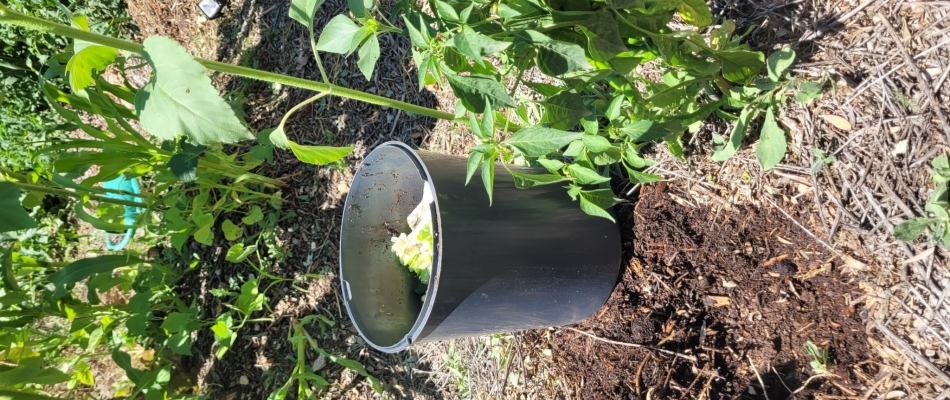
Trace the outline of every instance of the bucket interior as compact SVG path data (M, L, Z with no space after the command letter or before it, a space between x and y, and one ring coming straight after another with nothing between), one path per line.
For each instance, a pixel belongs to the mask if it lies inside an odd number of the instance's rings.
M356 173L345 203L341 233L340 270L346 308L357 330L371 345L382 350L393 347L402 348L409 344L407 338L423 308L422 296L416 291L420 283L419 279L400 263L390 248L392 236L411 232L406 219L422 199L426 182L424 169L409 148L402 145L387 144L379 147L369 154ZM433 267L429 288L436 279L437 269ZM433 229L436 236L438 228L437 220L433 217Z

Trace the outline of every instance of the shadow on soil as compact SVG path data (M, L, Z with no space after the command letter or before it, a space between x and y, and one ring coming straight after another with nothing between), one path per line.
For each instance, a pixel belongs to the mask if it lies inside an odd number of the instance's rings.
M435 120L373 105L328 96L298 111L287 123L287 136L300 144L332 146L355 145L354 153L341 165L322 167L304 164L285 151L276 151L274 163L257 172L287 183L281 194L285 201L279 214L273 217L277 227L276 242L284 252L282 261L259 260L266 272L274 277L261 277L260 286L268 298L265 310L239 332L237 341L220 361L214 358L214 334L202 329L193 346L194 356L181 360L194 382L208 388L212 398L263 399L280 388L289 378L296 361L297 353L288 337L303 317L319 313L336 323L323 329L316 321L304 327L319 346L328 353L359 361L391 394L400 397L442 398L434 384L411 374L413 369L429 369L413 351L392 355L370 350L353 330L342 304L337 278L338 226L351 173L365 153L384 141L395 140L418 146L435 124ZM287 16L289 2L274 3L262 0L232 0L220 18L218 58L256 68L315 80L321 80L305 29ZM408 39L390 33L380 38L383 51L372 80L368 82L357 69L355 56L346 58L331 54L320 54L330 80L335 84L427 107L438 107L438 101L431 92L418 90L415 70L405 61L410 59ZM228 309L224 302L234 298L219 298L208 293L212 289L238 291L241 283L259 273L247 263L235 264L225 261L226 245L223 240L210 247L189 243L185 245L202 263L202 267L187 272L178 290L186 304L196 300L203 312L202 318L213 319ZM277 126L285 111L315 93L239 78L224 80L230 98L245 104L246 120L257 131ZM305 364L331 383L320 395L327 398L368 397L372 391L366 379L320 356L308 347ZM315 26L324 26L329 19L347 10L346 1L330 0L317 13ZM259 232L248 231L245 238L249 245ZM296 383L286 397L296 399ZM224 238L220 229L214 237Z

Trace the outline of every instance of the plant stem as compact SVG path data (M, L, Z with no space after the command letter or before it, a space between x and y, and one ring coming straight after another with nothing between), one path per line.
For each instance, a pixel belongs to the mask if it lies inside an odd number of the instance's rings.
M320 73L322 78L325 83L330 84L330 82L321 61L320 55L316 47L316 42L312 26L309 29L310 42L313 53Z
M93 194L83 194L64 189L52 188L48 187L17 182L12 182L19 186L23 190L36 192L63 196L76 198L81 200L86 197L92 200L126 206L146 208L148 204L144 203L105 197Z
M448 120L455 120L454 114L420 106L335 85L303 79L205 59L194 58L198 62L209 69L237 76L280 84L320 92L331 92L336 96L400 110L407 112L430 117ZM144 49L142 44L85 31L54 22L31 16L11 10L4 5L0 5L0 22L8 23L39 31L89 42L135 53L142 53Z

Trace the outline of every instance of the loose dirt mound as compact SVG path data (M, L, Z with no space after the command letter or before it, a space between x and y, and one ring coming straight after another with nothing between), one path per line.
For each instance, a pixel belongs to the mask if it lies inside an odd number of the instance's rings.
M633 211L633 227L624 227L629 264L623 271L621 281L601 312L576 328L613 341L642 344L654 349L629 347L597 341L574 330L565 330L549 342L578 398L672 398L765 398L756 373L761 377L770 399L786 399L813 375L803 344L810 340L820 348L831 348L831 367L838 379L813 379L798 395L809 398L818 393L852 395L853 368L870 368L860 363L869 357L857 288L839 268L839 261L782 214L768 209L747 209L729 212L691 206L660 184L646 189Z

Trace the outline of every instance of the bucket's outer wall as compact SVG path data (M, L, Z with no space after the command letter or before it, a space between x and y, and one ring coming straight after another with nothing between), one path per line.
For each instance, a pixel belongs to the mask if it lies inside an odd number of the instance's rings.
M571 324L587 319L604 304L616 284L621 262L621 245L618 226L609 220L585 215L559 183L519 190L503 166L495 164L494 202L491 206L485 189L476 177L468 186L464 184L467 162L465 158L417 151L428 171L435 190L441 217L441 266L437 279L438 291L430 314L416 341L429 341Z

